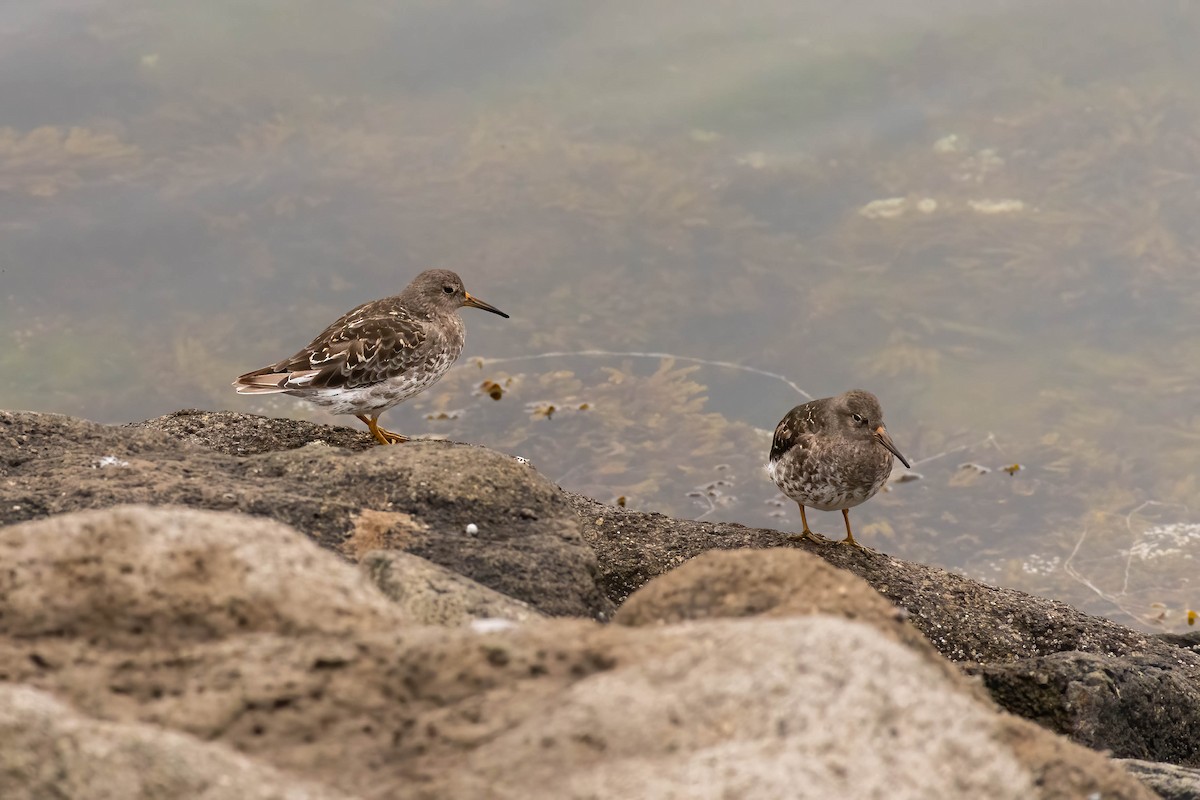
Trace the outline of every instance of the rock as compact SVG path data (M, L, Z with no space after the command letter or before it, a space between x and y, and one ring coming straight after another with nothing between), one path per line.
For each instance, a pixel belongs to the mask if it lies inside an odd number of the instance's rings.
M926 638L906 622L907 615L882 597L864 581L847 571L835 568L816 556L794 548L772 548L761 550L711 551L697 556L673 570L654 579L633 594L621 605L613 621L619 624L641 626L699 619L756 616L790 616L819 613L865 622L894 640L927 654L936 653Z
M1200 666L1200 660L1156 636L1135 631L1103 618L1089 616L1063 603L1012 590L985 585L936 567L901 561L876 551L789 541L785 532L750 528L730 523L712 523L673 519L603 504L574 494L571 498L583 524L584 536L597 551L601 568L601 579L610 597L618 604L647 581L706 551L746 548L791 547L813 553L834 566L859 576L895 605L908 611L912 622L942 654L954 661L1002 662L1072 650L1102 653L1153 653L1183 665Z
M184 735L148 725L105 722L81 716L48 695L29 688L0 684L0 784L0 795L7 800L39 800L43 798L87 798L91 800L175 800L185 798L200 800L332 800L344 796L314 784L305 784L268 767L256 763L220 745L204 743Z
M1123 759L1118 762L1129 772L1158 794L1162 800L1200 800L1200 770L1184 768L1167 764L1131 759Z
M717 620L666 626L657 636L663 646L617 656L613 668L572 684L553 702L472 752L453 796L490 796L504 798L811 798L858 797L927 798L931 797L1038 798L1033 779L1009 750L997 745L997 714L952 688L927 660L860 624L823 616L798 618ZM648 629L609 641L644 642Z
M922 655L962 692L978 697L988 697L978 683L967 679L935 651L930 642L906 621L907 616L854 574L834 567L814 555L792 548L773 548L760 550L711 551L701 554L668 573L653 579L629 597L615 615L614 624L645 625L668 624L685 620L751 616L782 617L804 614L825 614L863 622L890 639ZM1000 726L1006 743L1034 776L1045 797L1074 798L1081 790L1073 772L1105 769L1111 773L1113 766L1093 760L1041 728L1012 717L1002 716Z
M1153 655L1109 656L1073 651L1009 663L964 665L967 673L981 677L990 694L1005 708L1087 746L1111 752L1115 757L1156 760L1187 766L1200 766L1200 685L1196 671L1179 669Z
M345 438L336 429L230 413L187 413L152 422L155 426L191 430L185 437L232 451L241 448L257 454L244 456L204 449L161 431L107 426L57 415L0 411L0 525L67 512L134 503L236 511L273 518L296 528L324 546L354 556L379 548L403 550L419 555L550 614L605 618L614 608L598 586L596 556L580 536L578 521L563 492L525 463L484 448L428 440L352 453L323 442ZM268 431L290 449L265 452Z
M784 533L729 524L680 520L604 505L587 498L572 496L585 536L597 552L604 588L618 605L648 581L707 551L789 546L815 554L831 564L857 575L908 615L907 619L945 656L980 676L999 705L1089 746L1127 756L1200 767L1200 652L1084 613L1065 604L1012 590L984 585L940 569L903 561L869 550L788 542Z
M1200 654L1200 631L1190 631L1186 633L1166 633L1158 634L1156 637L1169 644L1194 651Z
M24 638L52 635L85 638L95 644L138 646L145 640L185 642L216 639L235 633L262 632L344 634L369 622L382 628L404 624L402 612L350 565L337 560L293 530L274 521L228 513L122 506L110 509L57 516L0 529L0 563L20 567L0 571L0 595L3 599L0 634Z
M527 604L499 593L434 563L408 553L376 550L368 552L360 561L361 567L368 576L399 609L405 618L417 624L453 626L467 625L474 620L507 620L519 622L540 618L544 616Z
M354 451L370 450L376 445L375 440L365 429L317 424L307 421L220 412L210 412L194 409L185 409L168 415L128 425L128 428L160 431L168 434L174 439L224 454L242 456L295 449L314 442Z
M352 795L420 800L443 798L739 797L1064 798L1099 792L1108 800L1148 800L1153 796L1102 757L995 711L948 675L936 654L898 643L865 624L823 615L705 619L637 628L566 619L535 620L495 632L401 624L380 606L381 594L350 579L354 571L333 554L312 548L296 532L290 545L274 524L228 514L123 508L67 515L0 531L17 588L26 563L50 586L65 587L82 560L99 559L79 588L98 603L111 595L101 614L70 600L59 604L52 627L26 590L0 593L0 680L49 692L112 730L154 725L238 752L262 766ZM252 524L295 574L291 583L245 570L246 526ZM228 598L251 597L266 610L245 626L231 623ZM289 776L264 786L291 786Z
M1143 634L1046 599L975 583L953 573L849 548L791 544L781 532L640 514L563 492L518 460L481 448L432 441L354 452L367 440L353 431L230 413L184 412L134 428L116 428L53 415L0 412L0 523L16 522L79 509L109 507L133 501L245 512L280 520L352 561L380 548L418 555L547 614L608 618L614 606L652 579L709 550L781 548L808 552L856 575L893 603L939 652L981 678L1000 704L1090 746L1129 755L1196 766L1200 716L1193 687L1200 685L1200 651L1192 637L1174 639ZM664 594L659 613L679 618L746 613L769 601L768 613L792 613L784 592L773 600L745 590L758 571L791 587L769 563L746 561L736 582L744 596L722 599L695 592L681 600ZM311 643L312 663L342 662L344 642ZM19 655L14 674L38 674L49 650ZM811 602L829 614L853 611L834 596L817 594ZM184 625L196 637L228 635L224 626L201 635ZM856 618L871 623L879 618L873 610ZM253 646L274 647L269 634ZM912 635L907 625L895 625L896 632ZM393 623L376 636L392 635ZM637 605L623 615L631 622Z

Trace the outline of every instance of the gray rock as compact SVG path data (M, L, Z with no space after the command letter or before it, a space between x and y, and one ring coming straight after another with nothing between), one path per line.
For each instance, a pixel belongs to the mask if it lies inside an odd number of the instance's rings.
M468 625L473 621L490 619L520 622L540 618L544 616L527 604L494 591L461 575L412 554L396 551L370 551L361 558L360 565L369 578L397 605L406 619L418 624L452 626Z
M607 617L614 606L650 580L709 550L793 547L783 533L640 514L561 492L521 462L481 448L429 441L352 453L366 441L354 431L227 413L185 412L147 424L172 432L110 427L51 415L0 412L0 524L83 508L101 508L132 501L238 510L287 522L330 549L354 560L375 549L402 550L421 556L546 613ZM1199 719L1194 687L1200 684L1200 654L1191 641L1146 635L1049 600L980 584L941 570L852 549L801 544L800 548L860 577L891 602L943 654L979 675L1004 707L1093 746L1125 755L1196 765ZM690 600L699 612L751 613L760 599L750 593L726 606L697 594ZM779 613L792 610L775 599Z
M58 415L0 411L0 525L61 513L132 503L237 511L284 521L327 547L354 557L376 548L410 551L553 615L607 617L613 606L598 587L595 555L580 536L578 522L563 492L523 462L483 448L427 440L351 453L324 443L345 438L337 429L239 414L192 412L154 423L174 432L107 426ZM184 437L227 452L202 448L182 440L176 426L186 424L191 432ZM289 449L262 452L272 436ZM256 455L228 455L241 448Z
M1142 633L1101 618L1089 616L1065 604L1013 590L984 585L938 568L903 561L869 550L789 542L784 533L729 524L680 520L604 505L587 498L572 496L585 536L597 551L605 589L618 605L649 580L707 551L749 548L797 547L856 575L905 612L908 619L942 654L980 676L1001 707L1089 746L1123 756L1200 766L1200 653L1158 636Z
M1123 759L1118 762L1129 772L1158 794L1162 800L1200 800L1200 770L1184 768L1167 764L1131 759Z
M231 514L115 509L68 515L1 530L14 587L28 587L21 573L29 563L39 581L65 589L74 578L99 611L69 600L54 609L52 626L27 589L0 594L0 682L31 685L73 705L80 714L129 726L158 726L236 751L258 763L294 776L266 782L268 788L309 780L352 795L420 800L451 798L873 797L1069 798L1100 792L1108 800L1150 800L1147 790L1103 757L1001 713L963 688L935 652L899 643L866 625L825 615L707 619L642 627L604 626L588 620L534 620L496 632L399 624L400 613L340 559L271 523ZM281 561L259 575L244 550L251 530ZM266 609L251 625L237 625L229 609L250 600ZM189 796L191 784L169 784L177 796ZM38 749L22 768L45 760ZM36 747L63 738L51 732Z
M979 682L967 679L948 661L938 655L930 643L905 620L906 616L857 576L834 567L814 555L792 548L774 548L758 550L712 551L697 556L676 569L654 579L630 596L617 612L613 622L640 626L668 624L682 620L754 616L783 617L807 614L826 614L861 622L926 658L933 668L940 670L944 681L976 699L989 698ZM1033 775L1041 797L1077 798L1086 795L1075 772L1095 774L1097 769L1112 770L1102 759L1090 764L1079 758L1079 750L1040 727L1008 715L999 716L1005 743ZM1107 782L1098 774L1092 792Z
M774 548L759 550L707 551L638 589L621 605L613 621L619 624L643 626L702 619L755 616L790 616L821 613L861 621L874 627L884 635L930 656L936 653L926 638L906 621L906 616L856 575L834 567L815 555L793 548ZM935 662L949 666L942 658Z
M796 618L709 620L660 628L655 652L617 658L612 669L571 685L549 706L517 723L471 753L461 777L451 784L451 795L505 798L665 798L770 800L886 797L897 800L939 797L1027 799L1040 796L1031 775L1009 749L999 744L998 714L955 689L929 661L858 623L822 616Z
M217 639L233 633L274 632L343 634L369 621L385 627L404 624L403 613L351 566L338 560L288 527L270 520L229 513L121 505L111 509L65 514L0 529L0 564L20 566L0 571L0 634L23 638L50 636L79 637L107 645L138 646L145 640L182 642Z
M1200 658L1154 635L1139 632L1102 618L1087 615L1063 603L1013 590L985 585L939 568L899 560L875 551L790 541L786 532L749 528L735 524L678 520L607 505L578 495L570 497L581 518L585 537L598 552L605 589L617 605L649 580L706 551L744 548L793 547L815 554L831 564L859 576L898 607L906 609L912 621L944 655L954 661L1003 662L1073 650L1110 654L1151 653L1182 666L1200 667Z
M992 696L1003 707L1089 747L1109 751L1116 757L1163 761L1186 766L1200 766L1200 684L1196 671L1180 669L1153 655L1106 656L1098 654L1071 651L1009 663L964 665L966 673L979 676Z
M157 418L129 424L129 428L159 431L169 434L172 438L207 449L231 455L243 456L294 449L316 442L353 451L371 450L377 443L365 429L325 425L299 420L265 417L224 412L209 412L196 409L187 409Z
M99 721L76 713L46 694L23 686L0 685L0 795L7 800L42 800L46 798L85 798L93 800L330 800L349 797L311 783L305 783L256 763L220 745L201 742L191 737L149 725Z

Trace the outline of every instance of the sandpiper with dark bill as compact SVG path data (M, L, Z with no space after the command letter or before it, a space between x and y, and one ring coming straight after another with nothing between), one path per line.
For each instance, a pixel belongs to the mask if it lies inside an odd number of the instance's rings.
M874 496L885 484L892 470L894 455L908 468L909 463L896 447L886 429L879 400L872 394L861 390L852 390L835 397L819 399L794 407L780 422L775 430L768 467L769 474L781 491L799 505L804 531L790 537L799 540L823 541L808 527L805 510L808 506L824 511L841 510L845 520L846 538L840 542L861 548L853 537L848 516L848 510Z
M507 314L468 293L459 275L449 270L430 270L420 273L399 295L368 302L344 314L295 355L263 368L241 375L233 384L239 394L287 393L327 409L332 414L353 414L366 424L379 444L397 444L409 438L381 427L377 420L383 412L425 390L440 379L462 353L466 330L457 310L466 305L509 318Z

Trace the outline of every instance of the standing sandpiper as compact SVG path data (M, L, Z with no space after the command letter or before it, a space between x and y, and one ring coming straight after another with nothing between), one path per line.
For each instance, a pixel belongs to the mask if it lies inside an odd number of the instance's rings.
M366 424L379 444L399 444L409 438L378 426L380 414L431 386L449 369L464 348L465 330L457 309L469 305L509 318L507 314L467 293L459 276L448 270L428 270L418 275L401 294L365 303L343 315L298 353L272 365L240 376L233 385L240 394L284 393L303 398L336 414L353 414Z
M866 391L852 390L835 397L819 399L794 407L780 422L775 430L768 468L769 474L782 492L799 504L804 531L790 537L799 540L822 541L808 528L805 506L825 511L841 510L845 520L846 538L840 542L861 548L853 537L848 516L849 509L871 498L886 482L892 469L893 455L909 468L909 463L896 447L885 427L878 398Z

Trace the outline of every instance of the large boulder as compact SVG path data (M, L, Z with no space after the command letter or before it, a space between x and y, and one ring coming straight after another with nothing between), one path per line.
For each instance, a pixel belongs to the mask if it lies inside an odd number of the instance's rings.
M550 614L605 618L613 606L598 586L595 554L581 538L578 521L562 491L520 460L483 448L429 440L353 452L326 443L349 439L335 429L297 423L288 426L253 415L182 413L171 418L177 425L156 424L171 431L111 427L58 415L0 411L0 470L4 499L0 507L0 525L67 512L132 503L240 511L285 522L328 548L354 557L375 549L399 549L421 556ZM198 434L180 434L182 420L197 428L202 417L210 436L234 451L242 441L250 455L235 455L200 447ZM291 448L265 451L266 431Z
M25 687L0 683L0 793L5 800L43 800L47 798L102 800L333 800L350 797L311 783L306 783L236 753L221 745L201 742L195 738L150 725L106 722L80 715L47 694Z
M278 526L234 514L119 508L26 523L0 530L15 593L0 593L0 680L35 687L74 707L98 731L162 728L235 750L272 770L351 795L415 799L456 798L728 797L765 798L890 797L1067 798L1099 793L1110 800L1149 800L1154 796L1106 759L997 711L963 686L936 654L879 632L864 613L858 622L824 614L734 617L632 627L581 620L531 620L492 631L413 625L354 569ZM21 574L27 563L49 586L66 586L66 575L78 576L99 612L72 601L55 607L51 626ZM244 547L253 533L295 573L290 582L257 576ZM252 601L269 610L240 625L229 609ZM79 562L97 559L100 564L81 574ZM231 565L232 580L221 575L217 565ZM210 584L213 602L201 600Z
M781 532L639 514L561 491L522 461L481 448L438 442L415 442L399 447L374 447L362 431L222 412L182 412L129 428L116 428L54 415L0 412L0 525L80 509L104 508L132 501L244 512L287 523L346 559L359 560L378 550L412 554L449 570L436 578L416 559L373 560L370 573L404 602L400 615L408 624L494 616L520 621L519 602L512 614L489 611L507 603L473 594L475 582L544 613L608 619L614 607L651 580L708 551L771 548L773 553L806 551L863 580L881 594L910 625L895 628L906 635L919 630L940 653L980 678L1001 706L1093 747L1125 755L1200 767L1200 650L1194 638L1151 636L1077 611L1061 603L978 583L939 569L844 547L789 542ZM748 589L728 603L694 594L692 612L676 604L679 619L753 612L762 600ZM740 568L771 581L783 581L779 568L748 561ZM773 599L780 615L799 610ZM846 583L837 571L816 579ZM410 582L403 574L410 566L419 574ZM622 615L630 622L637 603ZM441 603L443 589L455 597Z
M968 674L980 676L989 692L1002 706L1091 748L1108 751L1119 758L1144 759L1200 767L1200 671L1179 669L1172 663L1152 655L1114 657L1088 652L1070 651L1008 663L963 665Z
M111 509L69 514L0 529L0 564L12 566L0 571L0 634L21 638L60 636L78 638L105 645L137 646L142 642L215 640L236 633L270 632L344 634L364 626L398 626L404 618L401 611L352 566L335 558L285 525L267 519L186 509L124 506Z
M824 614L866 622L891 639L928 654L936 652L925 637L907 622L907 614L886 600L861 579L847 571L836 568L815 555L793 548L779 548L758 550L712 551L702 554L646 584L623 603L614 618L615 623L634 626L661 625L689 620L757 616L783 617L810 614Z
M1200 767L1200 655L1187 637L1166 638L1144 633L1081 612L1065 604L1014 590L981 584L942 569L899 560L877 552L826 544L790 543L784 533L729 524L681 520L605 505L584 497L572 496L586 538L597 551L604 586L615 603L623 603L655 576L666 574L692 559L713 551L791 547L811 553L833 566L858 576L891 602L939 652L981 679L1001 706L1089 746L1122 756ZM765 583L775 573L764 566L759 573Z

